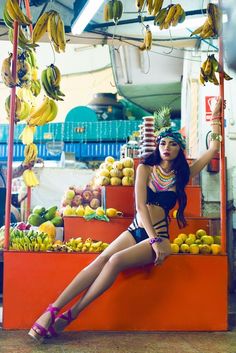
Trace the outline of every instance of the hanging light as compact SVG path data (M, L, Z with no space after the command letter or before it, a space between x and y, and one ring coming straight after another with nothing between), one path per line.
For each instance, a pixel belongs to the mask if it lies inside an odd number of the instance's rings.
M97 1L92 0L88 0L81 9L77 17L72 25L72 34L77 35L81 34L87 25L93 17L100 7L104 1L105 0L95 0Z

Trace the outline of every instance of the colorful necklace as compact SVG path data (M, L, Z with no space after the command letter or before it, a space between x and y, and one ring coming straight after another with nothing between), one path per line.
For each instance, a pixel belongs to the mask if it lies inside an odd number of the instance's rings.
M159 164L158 166L154 167L153 168L151 175L151 182L154 187L155 187L156 191L164 191L169 189L174 186L176 182L176 178L174 170L172 170L169 172L165 172Z

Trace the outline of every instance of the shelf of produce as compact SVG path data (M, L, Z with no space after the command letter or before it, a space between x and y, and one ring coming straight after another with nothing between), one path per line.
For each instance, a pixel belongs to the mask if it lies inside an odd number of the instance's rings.
M64 240L66 241L73 237L75 238L81 236L84 240L89 237L95 240L101 240L109 243L115 239L118 235L128 228L131 223L133 219L132 217L119 217L111 218L110 222L106 222L97 220L86 221L83 217L69 216L64 218ZM219 231L220 223L220 219L213 219L201 217L189 217L187 220L187 226L181 229L178 226L177 221L174 217L170 219L169 227L169 231L171 242L179 233L195 233L199 229L204 229L208 234L213 235L218 235Z
M73 237L77 237L81 236L84 240L87 238L91 238L95 240L101 240L109 243L115 239L118 235L128 228L131 223L133 219L132 217L117 217L111 218L109 222L94 220L87 221L81 217L71 217L67 216L69 217L64 217L64 240L66 241Z
M188 255L170 255L163 264L157 267L147 266L140 269L130 270L121 273L113 286L93 303L70 325L68 329L78 331L89 330L102 331L106 330L114 331L227 331L227 309L228 301L227 297L228 261L226 255ZM98 254L58 253L34 253L14 252L6 251L4 255L4 285L3 308L3 329L9 330L16 329L29 329L35 320L58 295L80 270L90 263ZM149 299L155 297L155 305L151 305ZM139 304L146 301L146 305Z
M204 229L208 235L219 235L220 223L220 219L216 218L214 219L203 217L188 217L187 220L187 226L183 228L180 229L178 226L177 221L175 218L170 218L169 227L170 240L173 241L173 240L178 234L183 233L187 234L191 233L195 233L199 229Z

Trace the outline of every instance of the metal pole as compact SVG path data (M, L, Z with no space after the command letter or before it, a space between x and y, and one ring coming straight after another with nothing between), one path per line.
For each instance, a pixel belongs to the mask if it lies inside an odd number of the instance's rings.
M31 204L31 187L27 186L27 201L26 210L26 214L27 220L30 214ZM26 13L29 19L32 19L30 9L29 2L28 0L24 0L25 3ZM30 24L30 32L32 38L33 29L33 26L34 25Z
M8 250L9 246L9 237L11 210L11 203L12 181L12 169L13 155L14 133L15 114L16 104L16 87L11 88L10 109L9 131L8 144L8 150L7 169L6 192L5 215L5 233L4 246L4 250ZM17 52L18 30L19 26L17 21L14 21L13 44L12 72L12 77L16 83L16 74Z
M227 202L227 191L226 186L227 182L226 177L226 170L225 147L225 140L224 117L224 110L222 106L222 121L221 132L223 139L220 149L220 184L221 206L220 214L221 220L221 240L222 252L225 253L226 251L226 245L227 220L226 216ZM222 98L222 105L224 104L224 90L223 57L223 40L222 33L219 37L219 62L222 68L222 72L219 74L220 82L219 91ZM223 1L219 0L219 8L222 8L222 2ZM222 17L221 22L222 24Z

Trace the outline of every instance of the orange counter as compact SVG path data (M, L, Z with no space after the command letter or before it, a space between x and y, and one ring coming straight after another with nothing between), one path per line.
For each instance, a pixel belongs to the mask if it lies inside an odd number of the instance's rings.
M134 331L221 331L227 330L227 256L199 255L183 255L172 255L160 266L155 267L151 266L121 273L113 286L93 303L69 326L69 330L85 330ZM42 312L56 297L79 271L95 258L96 254L4 252L4 285L3 308L3 328L8 330L13 329L29 329L34 321Z

